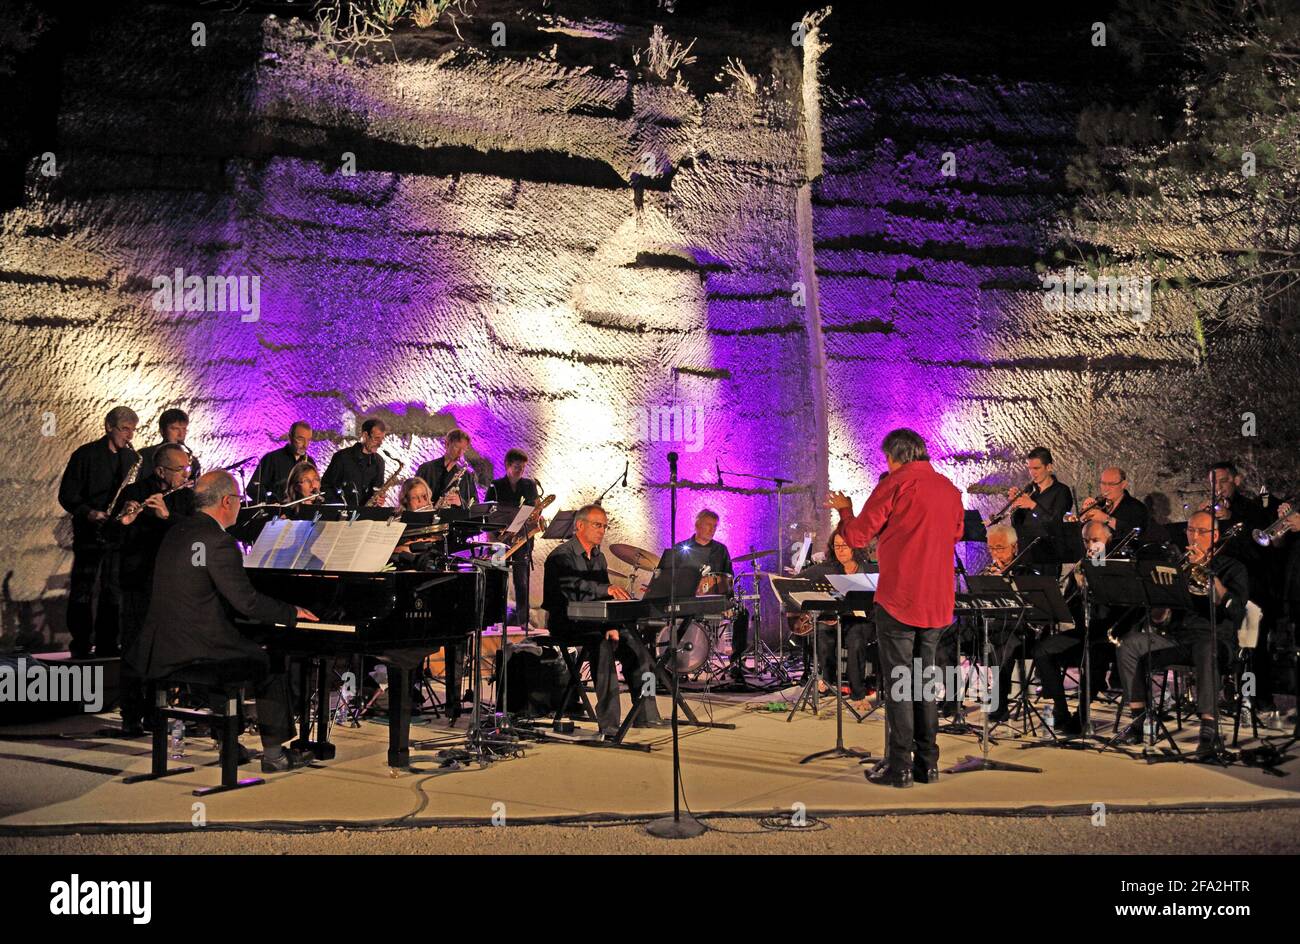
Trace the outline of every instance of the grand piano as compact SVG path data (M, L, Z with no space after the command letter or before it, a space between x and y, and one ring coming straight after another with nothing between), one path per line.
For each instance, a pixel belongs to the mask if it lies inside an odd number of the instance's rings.
M242 621L240 630L279 654L303 658L314 668L319 706L315 741L311 739L311 720L307 707L312 687L303 684L300 738L292 746L311 750L322 760L334 757L334 745L329 742L329 660L340 653L377 657L389 666L389 766L406 769L410 765L409 726L412 710L412 674L429 654L449 643L457 643L499 619L505 608L507 571L470 565L452 571L390 571L368 572L249 568L245 571L259 592L309 609L321 622L300 621L295 629Z

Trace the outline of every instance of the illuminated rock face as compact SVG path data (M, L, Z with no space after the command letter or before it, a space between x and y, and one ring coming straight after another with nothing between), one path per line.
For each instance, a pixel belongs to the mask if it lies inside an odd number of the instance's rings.
M137 444L154 443L157 414L172 405L191 412L191 444L209 468L274 448L299 417L317 428L316 458L324 461L366 415L389 422L388 454L413 466L440 453L438 437L457 424L471 432L479 477L501 474L505 449L524 447L535 474L565 509L595 498L629 466L628 487L610 490L611 540L659 550L669 539L668 452L680 455L679 538L703 505L722 513L720 536L736 554L777 541L775 501L743 490L763 483L733 476L718 490L715 469L781 476L805 487L847 488L860 503L882 469L877 444L890 427L912 425L929 439L936 464L962 487L1019 479L1018 455L1039 443L1054 448L1067 481L1095 482L1101 465L1122 460L1139 494L1160 489L1178 506L1193 456L1170 446L1207 398L1189 371L1201 357L1186 301L1156 302L1148 325L1124 313L1046 312L1034 264L1054 243L1048 220L1067 207L1061 180L1078 102L1052 83L831 77L822 107L824 174L813 186L813 224L829 411L829 470L823 471L813 411L817 358L799 293L797 194L805 179L797 56L788 49L749 59L752 72L777 62L781 92L724 82L701 90L630 79L626 73L470 50L439 61L399 43L400 61L359 67L332 60L297 26L249 17L210 17L205 51L188 44L189 17L161 10L152 29L112 26L66 59L54 177L32 161L24 203L0 217L0 332L7 355L0 392L16 445L0 455L0 511L10 528L0 558L15 597L30 600L66 584L66 527L53 495L69 450L97 433L110 406L127 402L142 415ZM258 278L257 312L157 310L153 282L180 269L189 275ZM1239 336L1209 343L1217 391L1261 358L1258 340ZM808 492L794 493L781 506L787 540L829 524ZM1252 404L1224 392L1213 399L1218 430Z

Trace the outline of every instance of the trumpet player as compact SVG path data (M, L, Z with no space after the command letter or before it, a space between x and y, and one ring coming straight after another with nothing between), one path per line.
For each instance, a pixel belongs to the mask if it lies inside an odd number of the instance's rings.
M1055 477L1052 453L1046 447L1038 447L1027 453L1025 467L1031 481L1026 490L1010 489L1007 494L1012 511L1011 524L1019 538L1027 545L1036 538L1040 538L1030 551L1031 562L1055 567L1057 573L1064 560L1052 539L1058 526L1074 504L1073 491Z
M1118 542L1126 539L1131 532L1138 531L1138 540L1146 534L1149 524L1150 512L1146 505L1132 496L1127 489L1128 482L1126 472L1118 467L1110 467L1102 471L1100 482L1100 496L1085 498L1080 507L1079 520L1084 523L1099 523L1105 526L1110 535Z
M366 505L385 480L384 461L379 451L386 435L386 425L381 419L371 418L363 422L359 441L334 453L321 480L322 487L328 498L358 508Z
M446 434L444 441L444 453L442 457L421 464L414 475L426 482L432 493L435 505L439 507L467 509L478 501L478 492L475 474L466 461L465 457L471 445L471 435L463 429L455 428ZM459 467L464 468L453 489L451 483Z
M190 420L186 412L178 408L171 408L164 411L159 418L159 430L162 438L160 442L140 450L139 454L143 461L141 468L144 475L156 467L156 452L167 444L179 444L189 457L191 470L190 477L196 480L201 473L201 463L185 444Z
M1188 543L1187 567L1204 569L1208 585L1212 581L1217 639L1212 638L1209 594L1194 597L1195 606L1172 616L1171 628L1167 634L1130 633L1119 648L1117 659L1124 692L1134 720L1121 736L1126 743L1141 744L1149 685L1139 666L1146 659L1149 671L1175 664L1194 664L1196 672L1198 709L1201 719L1199 751L1216 751L1221 744L1218 733L1215 710L1220 691L1216 646L1234 646L1238 629L1245 615L1249 591L1249 580L1245 566L1225 552L1214 553L1214 544L1219 531L1215 516L1207 511L1198 511L1191 516L1186 527Z
M195 513L191 457L179 443L164 443L153 452L154 466L147 478L140 479L124 488L122 496L123 514L105 526L111 541L120 545L121 564L120 573L121 597L120 619L122 650L129 649L141 632L149 606L155 563L163 538L174 522ZM146 687L124 661L121 667L121 704L122 734L127 737L140 737L148 708Z

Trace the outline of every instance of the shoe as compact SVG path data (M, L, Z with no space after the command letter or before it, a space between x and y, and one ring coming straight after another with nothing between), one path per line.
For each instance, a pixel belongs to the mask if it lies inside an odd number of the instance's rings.
M1055 733L1070 736L1074 736L1082 734L1082 727L1079 719L1077 715L1071 713L1067 710L1061 714L1056 715L1054 719L1053 728Z
M264 754L261 761L261 769L263 773L276 773L304 767L309 765L314 758L309 751L300 751L292 749L285 749L278 758L271 759Z
M142 724L131 722L123 722L119 736L123 738L130 739L139 738L145 736L145 730Z
M910 788L913 784L913 773L911 767L905 767L898 769L887 763L882 766L865 772L865 776L868 781L875 784L900 788Z
M1218 754L1224 751L1224 743L1216 725L1202 723L1197 748L1197 754Z
M938 782L939 778L939 771L937 767L927 768L917 767L913 767L912 771L912 775L914 782L926 784L930 784Z
M70 659L74 661L82 661L92 659L92 651L90 646L82 645L71 645L69 651Z
M671 727L671 721L667 719L658 719L647 721L642 720L634 722L632 728L650 728L661 729Z
M988 722L992 725L1003 723L1009 720L1010 712L1009 706L1004 703L992 712L988 714Z
M1116 740L1117 744L1132 745L1142 745L1145 741L1145 731L1146 715L1144 711L1135 716L1131 722L1120 734Z

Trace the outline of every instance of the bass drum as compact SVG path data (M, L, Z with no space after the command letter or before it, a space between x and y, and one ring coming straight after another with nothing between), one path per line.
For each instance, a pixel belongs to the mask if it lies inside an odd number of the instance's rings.
M679 650L676 656L676 672L681 675L689 675L699 670L707 663L712 651L711 641L703 625L699 621L692 620L679 630ZM656 643L656 656L662 656L671 645L671 628L666 626L659 632Z

